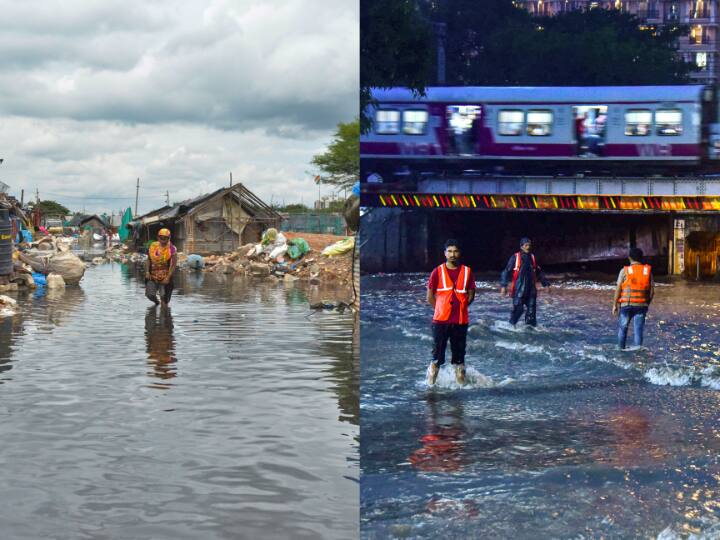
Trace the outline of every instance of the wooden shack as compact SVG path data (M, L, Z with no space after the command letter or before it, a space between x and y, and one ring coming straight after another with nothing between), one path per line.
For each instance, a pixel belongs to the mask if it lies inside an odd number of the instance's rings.
M188 254L193 253L205 255L229 252L245 244L258 242L264 230L271 227L279 228L282 221L281 216L241 184L226 188L169 206L158 209L135 219L130 225L133 230L133 239L137 248L145 246L148 242L156 239L158 231L162 228L167 228L171 231L172 241L179 250Z

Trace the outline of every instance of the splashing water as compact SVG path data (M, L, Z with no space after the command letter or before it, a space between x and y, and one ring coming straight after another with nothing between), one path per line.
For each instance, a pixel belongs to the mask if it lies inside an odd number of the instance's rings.
M361 537L366 538L601 538L718 538L715 524L720 517L720 391L720 286L712 284L660 283L647 318L644 345L621 351L616 346L617 319L611 316L612 285L577 280L560 284L538 298L538 328L509 324L510 301L498 295L496 284L482 282L472 306L466 358L467 384L458 385L448 358L434 386L427 386L427 371L432 343L430 328L431 309L422 300L427 277L414 274L364 278L361 323L362 354L361 391Z

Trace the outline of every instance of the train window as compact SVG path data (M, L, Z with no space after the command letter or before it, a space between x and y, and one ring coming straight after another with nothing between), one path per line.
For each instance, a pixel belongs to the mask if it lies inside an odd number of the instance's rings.
M500 110L498 114L498 131L499 135L508 136L517 136L522 134L525 114L524 111L518 110Z
M426 128L428 121L428 112L425 110L405 110L403 113L403 133L411 135L421 135L425 133Z
M375 111L375 131L379 134L395 134L399 133L400 123L400 112L397 110L385 109L381 109Z
M655 113L656 134L660 136L678 136L682 134L683 127L682 124L682 111L679 109L658 109Z
M651 133L652 118L652 114L650 110L646 109L633 109L625 111L625 136L647 136Z
M529 110L527 113L527 124L526 133L530 136L548 136L552 134L553 116L553 112L549 110Z

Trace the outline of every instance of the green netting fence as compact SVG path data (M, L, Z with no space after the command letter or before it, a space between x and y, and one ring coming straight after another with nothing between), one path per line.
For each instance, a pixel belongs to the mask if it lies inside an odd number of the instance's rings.
M345 223L342 215L338 213L326 214L287 214L281 226L282 231L345 235Z

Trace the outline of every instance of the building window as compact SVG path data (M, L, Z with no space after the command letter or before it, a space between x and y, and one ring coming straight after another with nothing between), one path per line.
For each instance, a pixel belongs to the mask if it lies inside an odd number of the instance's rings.
M695 58L695 63L698 70L702 71L707 69L707 53L705 52L697 52Z
M708 43L708 36L706 31L703 31L703 27L699 25L696 25L691 28L690 37L690 43L695 44Z
M381 109L375 111L375 131L379 134L395 134L399 133L400 121L400 114L398 110Z
M700 19L709 18L709 7L705 0L695 0L691 2L690 9L690 18Z
M501 110L498 114L498 134L504 136L518 136L522 134L524 121L524 112L520 110Z
M549 110L529 110L527 113L527 124L526 133L530 136L548 136L552 134L553 116L553 112Z
M421 135L425 133L428 121L428 112L425 110L405 110L403 113L403 133L411 135Z
M651 111L647 109L633 109L625 112L625 136L648 136L651 130L652 116Z
M656 134L662 136L678 136L682 134L682 111L679 109L659 109L655 112Z

